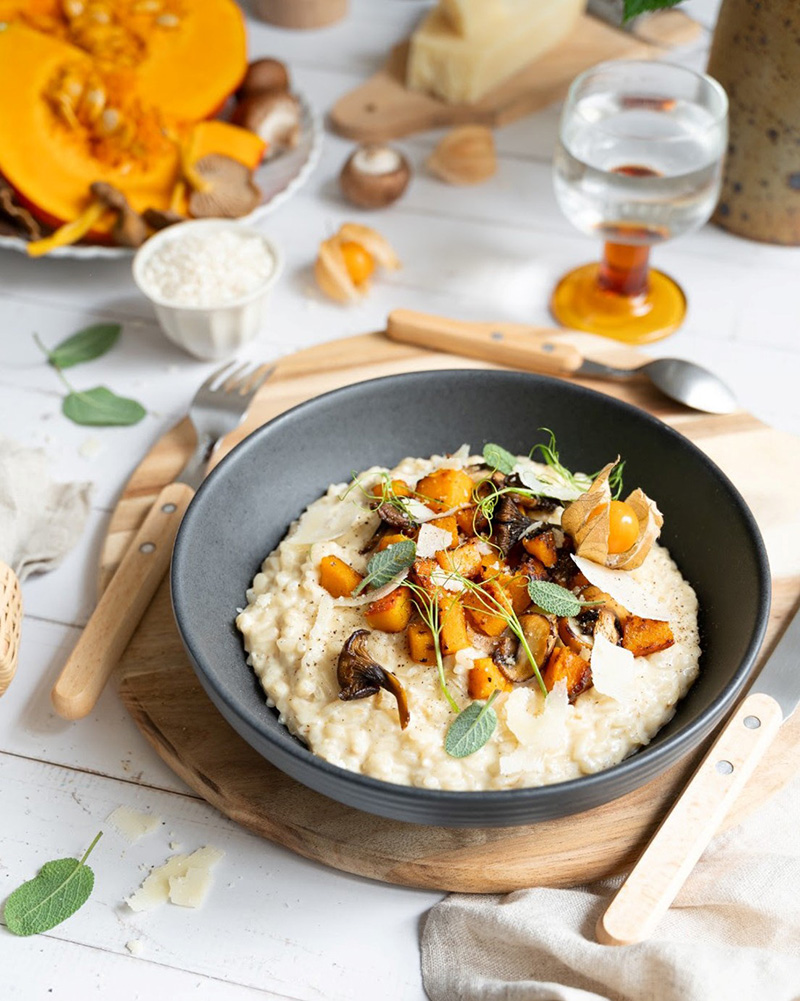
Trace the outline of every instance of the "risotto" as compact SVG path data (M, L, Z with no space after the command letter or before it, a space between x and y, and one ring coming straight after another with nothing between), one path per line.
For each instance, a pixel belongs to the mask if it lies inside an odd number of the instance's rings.
M648 742L670 718L697 675L700 654L695 593L657 538L662 519L655 504L638 489L623 502L613 497L620 466L613 462L591 479L563 469L553 443L540 463L488 445L482 455L470 455L466 445L452 455L405 459L393 469L368 469L351 484L334 484L304 512L255 577L236 620L251 664L282 722L314 752L335 765L390 782L446 790L511 789L566 781L610 767Z

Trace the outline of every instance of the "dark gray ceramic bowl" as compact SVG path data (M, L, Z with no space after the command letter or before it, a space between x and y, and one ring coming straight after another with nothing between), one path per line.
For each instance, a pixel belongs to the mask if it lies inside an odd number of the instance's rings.
M496 826L519 825L576 813L612 800L649 781L698 745L728 710L747 679L765 631L769 606L769 571L762 539L749 509L725 475L688 440L640 410L584 388L529 374L462 370L411 374L370 381L329 393L281 415L248 437L212 472L189 507L178 534L172 564L172 598L179 630L203 687L226 720L264 757L307 787L356 808L403 821L446 826ZM543 426L554 429L565 465L574 469L595 471L618 453L626 459L625 482L655 498L666 518L662 537L700 601L703 653L700 676L672 720L648 746L609 770L557 785L509 791L445 792L396 785L343 770L313 755L278 722L247 663L234 618L264 557L278 545L292 520L333 482L348 480L352 470L395 463L407 455L422 456L454 450L466 441L478 452L488 440L526 454Z

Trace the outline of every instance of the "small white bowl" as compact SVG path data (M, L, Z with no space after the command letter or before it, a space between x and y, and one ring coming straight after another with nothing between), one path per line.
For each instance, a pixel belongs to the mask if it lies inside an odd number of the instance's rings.
M235 220L210 219L206 220L191 220L165 228L148 239L135 254L132 267L134 281L145 296L152 302L161 327L167 338L193 356L203 360L215 360L227 358L256 337L261 329L263 309L273 286L279 277L283 264L282 255L276 246L256 229L239 224ZM145 278L145 267L154 253L167 242L184 239L187 235L203 235L230 232L257 238L262 242L273 259L274 265L272 272L257 288L245 295L225 302L217 306L192 306L178 305L155 292Z

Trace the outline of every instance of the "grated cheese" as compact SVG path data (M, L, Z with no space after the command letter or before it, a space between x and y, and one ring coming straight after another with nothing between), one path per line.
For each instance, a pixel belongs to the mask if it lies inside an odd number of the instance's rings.
M259 237L231 230L185 236L168 240L161 244L144 263L142 277L152 295L161 300L175 306L209 308L227 305L254 292L271 277L275 269L275 260L265 244Z

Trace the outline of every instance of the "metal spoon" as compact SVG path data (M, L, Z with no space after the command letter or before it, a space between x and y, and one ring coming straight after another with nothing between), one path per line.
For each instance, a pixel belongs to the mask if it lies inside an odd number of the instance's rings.
M716 414L728 414L740 409L733 393L718 377L701 366L687 360L667 358L654 359L634 368L619 368L584 358L580 351L560 338L561 331L512 323L484 323L464 322L398 308L390 313L387 322L387 335L394 340L427 348L548 374L588 376L624 381L641 377L648 379L665 395L693 409Z

